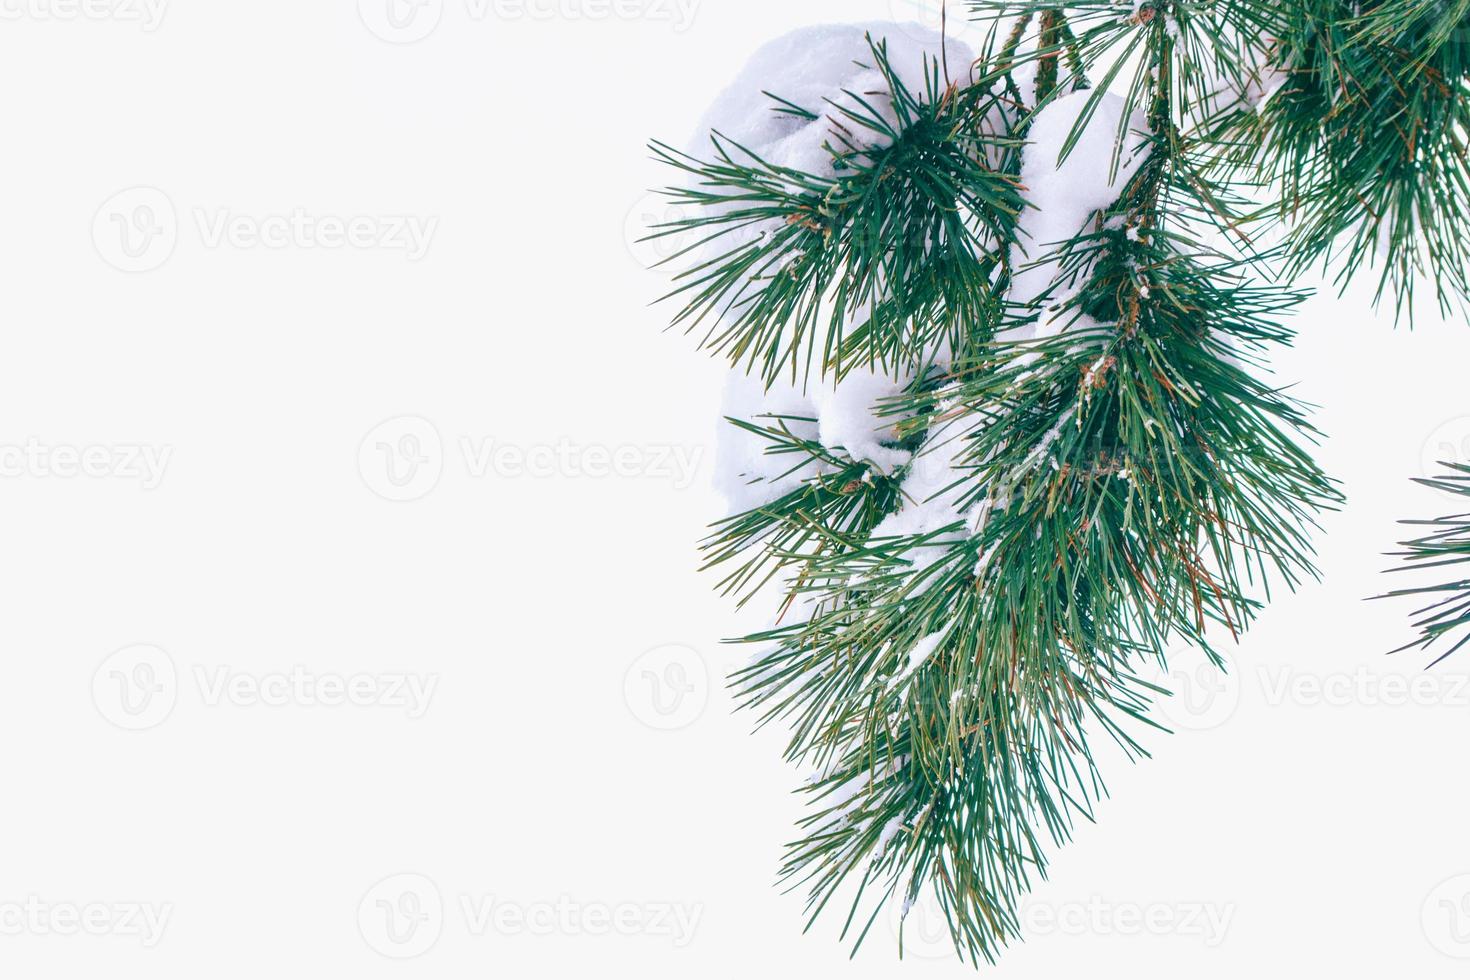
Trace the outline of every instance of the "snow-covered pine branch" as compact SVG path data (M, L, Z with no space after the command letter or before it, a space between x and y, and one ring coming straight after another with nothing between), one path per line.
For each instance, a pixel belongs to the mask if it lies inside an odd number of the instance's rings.
M811 805L781 871L807 889L814 918L841 892L855 943L890 903L900 918L927 892L944 908L957 954L978 964L1020 934L1017 903L1104 790L1090 739L1100 734L1132 756L1158 690L1140 677L1180 640L1207 659L1251 624L1270 580L1292 586L1313 574L1314 517L1342 499L1306 448L1316 437L1305 412L1265 370L1269 352L1293 337L1283 320L1306 293L1278 283L1279 273L1321 258L1346 239L1345 275L1381 245L1400 302L1422 266L1450 293L1463 285L1465 162L1447 151L1464 127L1470 64L1454 37L1466 6L1383 0L1354 12L1322 0L1281 3L1083 0L1063 5L973 3L981 37L973 49L911 25L864 24L799 30L764 47L715 105L686 151L655 143L655 153L680 172L670 195L689 213L654 232L680 237L674 321L732 362L718 480L732 507L704 544L724 591L772 604L771 627L744 638L760 650L733 679L745 707L788 728L787 759L814 773L803 789ZM1271 215L1292 225L1284 250L1260 246ZM1263 172L1285 182L1276 208L1259 201ZM1393 165L1376 175L1365 162L1370 154Z

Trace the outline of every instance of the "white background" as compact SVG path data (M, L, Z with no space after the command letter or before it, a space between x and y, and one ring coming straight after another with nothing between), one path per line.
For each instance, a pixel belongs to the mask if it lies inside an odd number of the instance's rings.
M139 0L3 0L0 40L4 353L0 360L0 728L6 745L0 831L0 973L13 977L971 975L924 942L900 965L886 923L851 964L834 914L803 937L800 899L772 887L797 808L774 730L751 737L718 680L739 654L718 641L747 625L696 571L695 541L721 504L708 488L721 371L647 305L664 284L629 231L658 210L642 190L665 179L646 157L646 137L683 142L707 103L758 43L798 24L915 15L896 2L626 2L434 3L395 32L379 0L172 0L153 22ZM1470 944L1470 788L1464 777L1470 652L1440 667L1429 687L1404 693L1426 658L1382 653L1409 638L1405 606L1372 602L1402 517L1438 515L1449 502L1409 483L1435 455L1466 457L1470 331L1461 321L1395 329L1359 289L1305 307L1300 344L1278 362L1330 436L1319 456L1351 496L1318 537L1324 581L1275 596L1216 696L1181 656L1181 734L1148 738L1153 760L1111 768L1110 798L1032 895L1030 940L1007 951L994 976L1041 979L1077 970L1150 978L1284 975L1463 977ZM422 256L397 248L396 220L433 225ZM250 236L296 213L312 229L265 245ZM417 930L385 930L418 897ZM356 218L359 245L342 244L332 222ZM161 935L128 916L142 906L163 917ZM427 703L405 701L407 677L429 687ZM328 704L336 685L357 685L351 703ZM167 460L152 477L131 455Z

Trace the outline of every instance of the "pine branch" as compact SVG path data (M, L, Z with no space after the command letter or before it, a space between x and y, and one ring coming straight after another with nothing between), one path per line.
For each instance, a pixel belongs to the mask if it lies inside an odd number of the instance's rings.
M685 174L688 184L664 191L672 201L693 211L692 215L656 227L651 237L676 235L689 243L666 262L694 259L693 267L680 272L669 296L685 302L672 321L690 331L705 325L704 346L772 380L781 376L804 378L812 367L838 377L857 364L879 364L888 369L921 364L937 346L961 352L997 318L996 283L1003 273L997 249L1022 205L1015 179L1002 165L1015 151L1014 141L989 129L1001 109L997 94L979 85L959 90L942 83L937 62L926 65L926 91L913 93L895 74L882 42L873 41L871 55L889 90L883 94L851 92L826 106L832 173L809 173L779 165L712 133L713 160L700 161L659 142L652 145L655 156ZM813 109L780 102L782 109L817 116Z
M931 889L948 920L957 953L970 961L991 960L1018 932L1018 903L1078 817L1089 819L1104 787L1090 739L1102 736L1133 757L1145 754L1130 732L1160 692L1137 675L1179 638L1216 659L1210 644L1240 634L1260 606L1253 590L1314 575L1309 534L1316 513L1341 499L1299 443L1314 436L1303 409L1250 371L1264 350L1291 338L1279 323L1301 294L1254 284L1248 274L1271 256L1217 254L1200 244L1196 228L1244 222L1178 125L1174 37L1163 18L1136 28L1148 68L1138 102L1152 130L1146 158L1114 208L1035 264L1054 265L1056 282L1077 284L1045 293L1046 308L1007 309L1003 333L1044 316L1061 332L1035 343L989 342L961 368L888 406L922 447L909 468L871 482L817 445L804 446L816 475L798 490L717 528L712 565L759 548L724 584L745 587L780 570L789 577L781 624L744 639L769 648L733 679L745 707L789 727L788 760L817 769L801 836L788 847L782 878L806 890L813 919L838 900L847 904L843 934L859 946L887 900L910 904ZM773 441L800 458L797 440L766 430ZM1037 28L1057 35L1057 20L1040 17Z
M957 956L978 966L1020 935L1019 904L1078 820L1091 820L1104 793L1103 750L1138 759L1160 689L1141 677L1181 644L1216 663L1277 589L1315 577L1312 538L1319 512L1341 504L1339 489L1313 461L1310 413L1266 373L1270 352L1293 339L1284 322L1306 293L1280 283L1322 266L1342 285L1367 272L1402 317L1426 289L1444 310L1470 296L1470 0L1078 0L1070 2L970 3L989 35L967 73L927 39L922 85L905 86L879 38L859 58L876 72L817 103L770 84L770 110L825 145L821 159L711 134L708 153L689 155L657 142L652 151L685 182L667 192L689 215L653 230L677 238L674 322L763 383L767 406L733 411L758 501L715 525L703 546L706 566L741 604L776 590L781 600L770 626L742 639L761 650L731 681L744 709L787 730L786 759L816 772L802 791L808 805L780 866L783 883L806 892L809 917L836 915L856 951L885 907L933 897L947 920ZM1454 653L1470 641L1470 530L1470 514L1410 523L1425 533L1403 544L1404 569L1432 570L1442 581L1387 593L1420 598L1412 647ZM1470 466L1458 464L1425 483L1470 498ZM856 33L822 35L812 65L846 53Z
M897 507L904 470L891 476L875 473L867 463L847 457L793 431L791 423L810 425L816 420L804 418L766 417L764 425L741 419L726 420L767 443L765 453L790 460L790 467L769 482L782 482L793 476L802 478L799 486L756 508L719 521L702 546L706 554L706 570L734 560L737 564L717 585L723 594L740 596L741 606L791 566L838 552L864 540L881 519ZM914 450L923 438L915 436L905 442L906 449Z
M1283 8L1290 14L1278 51L1286 81L1257 118L1242 121L1250 159L1280 186L1280 215L1289 225L1293 275L1317 266L1332 270L1342 287L1364 270L1377 269L1377 297L1390 296L1398 314L1412 320L1416 285L1427 276L1443 313L1464 301L1470 289L1470 168L1465 143L1470 116L1470 58L1463 44L1470 4L1401 0L1350 4L1333 0L1299 0Z

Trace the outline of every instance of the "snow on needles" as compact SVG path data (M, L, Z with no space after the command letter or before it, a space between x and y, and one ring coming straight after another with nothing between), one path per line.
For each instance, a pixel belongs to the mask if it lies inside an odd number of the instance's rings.
M1073 313L1067 323L1049 313L1065 299L1055 245L1072 238L1114 203L1142 160L1139 144L1146 129L1141 116L1131 115L1123 132L1124 148L1114 174L1109 174L1123 120L1124 100L1110 94L1101 96L1068 157L1061 159L1061 149L1094 93L1085 91L1061 97L1040 111L1033 121L1023 155L1022 176L1028 205L1019 222L1019 239L1012 249L1013 266L1022 270L1014 276L1009 300L1018 305L1048 304L1036 323L1005 331L1005 339L1022 340L1052 335L1069 325L1083 330L1100 326L1094 319ZM927 535L964 520L966 527L955 536L972 535L982 527L991 506L983 497L966 505L966 428L952 423L939 426L920 450L903 485L904 502L875 529L873 537ZM1059 434L1060 425L1040 443L1023 468L1041 463ZM914 559L917 567L926 567L943 552L937 540Z
M913 91L923 91L924 60L940 57L941 36L924 28L873 23L803 28L772 41L758 51L733 84L716 100L701 124L701 141L713 130L774 164L831 173L831 155L822 145L832 130L825 113L852 99L845 92L870 93L884 84L873 69L870 38L886 40L893 69ZM1136 112L1125 121L1123 98L1084 90L1060 97L1038 112L1028 131L1021 172L1028 205L1022 213L1011 258L1015 272L1009 299L1021 307L1047 303L1036 323L1004 331L1004 339L1021 340L1051 336L1069 325L1053 312L1077 285L1058 282L1061 270L1056 248L1082 231L1115 201L1143 160L1147 123ZM878 414L882 402L901 393L913 376L858 367L836 384L829 378L781 380L771 384L733 371L727 387L722 414L768 426L782 424L795 435L887 474L911 463L903 485L904 503L875 529L874 537L924 535L965 519L962 459L967 441L963 426L941 425L914 459L894 448L896 419ZM818 472L797 453L767 453L771 441L725 423L714 479L733 513L757 507L790 491ZM964 45L950 39L944 48L951 73L967 71L973 55ZM767 91L823 115L816 121L773 110ZM1085 111L1090 113L1065 159L1060 151ZM1072 327L1098 327L1090 318L1069 314ZM984 514L969 514L969 534L982 525ZM868 94L869 105L887 104Z
M1124 99L1116 95L1082 91L1061 97L1038 112L1027 134L1028 144L1023 151L1022 180L1029 205L1019 218L1017 239L1011 250L1011 264L1015 271L1010 297L1014 304L1029 305L1045 300L1051 308L1064 302L1069 284L1059 283L1060 265L1056 249L1084 229L1098 213L1114 203L1143 160L1147 126L1141 115L1135 113L1123 124ZM1051 336L1064 326L1042 313L1037 324L1006 333L1009 340ZM1096 106L1064 160L1060 153L1087 107L1096 98ZM1117 140L1124 139L1119 153Z
M966 45L952 38L941 45L941 35L916 24L873 23L822 25L798 29L773 40L758 49L732 83L715 100L700 122L690 154L701 158L709 151L712 131L772 163L818 174L833 174L832 158L821 146L831 134L831 123L825 118L836 105L862 110L849 93L886 92L886 84L875 68L869 34L874 43L885 43L891 66L903 85L916 94L925 92L926 65L947 62L952 78L966 79L974 54ZM771 94L823 117L813 122L787 112L778 111ZM890 111L884 99L867 99L870 107Z
M974 493L969 436L977 422L956 420L954 402L938 405L937 422L914 458L896 448L895 418L878 413L883 403L904 391L914 376L857 367L836 384L831 378L785 378L770 384L735 370L726 391L723 414L765 427L784 426L791 434L884 474L903 472L902 501L874 530L872 538L927 538L909 554L916 571L930 566L953 543L981 533L993 507L1005 507L1005 486L988 495ZM757 52L735 82L718 98L701 123L700 141L713 131L771 163L819 174L833 173L832 156L824 144L833 137L830 115L860 92L870 107L887 109L884 78L872 68L871 40L885 40L893 69L912 92L925 91L924 70L943 54L952 77L965 77L973 56L963 45L913 25L855 24L801 29L771 42ZM1103 326L1073 311L1061 312L1087 271L1063 272L1059 247L1101 220L1143 162L1148 146L1147 122L1137 113L1125 116L1125 101L1116 95L1082 91L1058 97L1035 115L1027 132L1021 174L1027 205L1018 221L1018 239L1011 247L1012 283L1008 299L1013 308L1037 310L1036 322L1003 331L1002 340L1041 339L1063 331ZM734 513L758 507L796 488L821 471L801 452L769 452L771 439L724 424L715 481ZM930 656L941 638L931 635L912 650L905 675ZM1024 469L1044 465L1060 432L1060 424L1026 461ZM817 114L818 120L775 110L769 92ZM946 352L932 351L933 360L943 365ZM1076 139L1064 157L1061 150L1075 131Z
M912 94L926 92L926 72L947 63L952 78L966 78L974 55L966 45L915 24L872 23L804 27L771 41L756 52L733 83L715 101L702 119L690 152L697 157L708 157L713 132L773 165L825 176L836 173L827 143L834 143L832 117L843 105L861 113L875 108L894 126L897 121L885 93L888 84L874 66L872 43L884 43L893 73ZM734 371L726 389L722 414L766 427L783 424L799 437L816 440L827 449L887 474L907 463L909 455L886 444L896 441L896 418L880 416L881 402L902 392L914 378L912 373L889 377L882 371L856 366L837 385L829 378L784 379L769 385ZM723 423L714 482L734 514L774 500L817 473L810 465L791 472L801 457L791 453L768 453L770 440ZM819 115L815 121L779 109L771 94ZM857 135L881 146L879 134L863 129ZM734 234L755 237L763 231L753 225ZM736 243L727 235L716 246L726 250Z

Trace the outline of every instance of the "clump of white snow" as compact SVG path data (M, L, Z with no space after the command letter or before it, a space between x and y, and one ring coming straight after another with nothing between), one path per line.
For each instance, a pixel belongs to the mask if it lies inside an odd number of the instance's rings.
M1048 337L1069 326L1078 330L1097 330L1103 326L1085 315L1069 312L1065 321L1053 312L1079 284L1057 282L1062 270L1055 249L1088 227L1116 200L1143 160L1147 130L1143 118L1135 113L1124 121L1124 99L1084 91L1062 96L1041 110L1032 122L1022 162L1022 181L1028 206L1018 222L1019 240L1012 248L1013 277L1009 300L1020 305L1047 303L1035 323L1003 332L1007 341ZM990 498L968 498L965 429L952 424L938 426L917 454L902 486L905 502L875 529L874 538L892 535L927 535L963 521L955 539L980 533L993 510L1003 508L1011 487L997 487ZM1019 480L1048 460L1068 415L1041 440L1014 476ZM1069 153L1063 158L1063 147L1093 98L1098 100ZM931 547L914 556L915 567L923 568L941 556L942 547ZM975 571L980 574L987 559L982 557Z
M974 55L965 44L917 25L876 22L808 27L794 31L763 45L705 114L690 150L692 157L709 158L712 131L771 164L825 176L835 173L829 145L840 150L843 138L868 146L883 145L879 134L845 120L838 106L865 114L877 109L891 124L896 123L885 78L876 70L872 44L883 43L894 74L917 97L926 94L929 72L949 70L948 80L967 81ZM786 422L797 435L817 440L829 450L887 475L908 462L908 454L894 447L897 419L879 415L880 401L899 394L913 381L914 373L856 367L836 383L829 377L779 381L770 386L735 372L728 383L723 414L768 426L773 422L760 416L789 415L812 420L808 423ZM767 453L770 441L722 422L715 483L735 513L776 499L819 471L810 465L790 473L800 456ZM754 225L716 239L709 247L722 252L771 231ZM772 94L817 115L815 120L783 110ZM867 315L867 309L853 310L854 323ZM942 365L945 353L935 350L930 356Z
M882 418L877 413L883 401L900 395L911 379L908 373L894 379L881 371L864 367L852 369L837 383L829 377L813 381L811 386L819 424L819 438L825 448L844 451L853 461L867 461L886 476L909 461L909 453L882 445L898 441L897 417Z
M950 81L966 82L975 55L964 43L915 24L869 23L806 26L775 39L758 49L732 83L717 97L700 122L690 154L702 158L710 148L710 132L717 132L769 162L821 174L832 174L831 157L821 147L833 130L830 116L840 116L831 103L865 112L849 93L861 94L870 107L890 112L884 81L876 70L870 41L885 44L890 65L903 85L920 98L926 90L926 77L935 64L948 66ZM819 116L815 122L780 110L772 94Z
M837 457L867 464L876 473L890 475L910 461L910 453L892 446L902 438L898 428L904 417L885 412L885 402L902 394L915 378L914 370L887 372L866 366L851 368L839 382L830 377L814 377L800 385L783 378L768 386L759 378L735 371L726 382L715 474L716 488L723 494L733 514L770 502L832 468L798 453L769 452L775 443L723 420L731 418L743 419L765 428L784 426L795 437L816 442Z
M884 518L872 532L872 538L931 535L948 526L961 523L964 519L967 469L962 465L968 450L967 428L953 423L940 422L936 425L915 457L901 487L902 499L897 509ZM935 537L929 545L910 557L916 568L928 567L943 554L942 541ZM968 532L962 528L954 533L953 540L961 540ZM938 414L943 417L946 407L942 406Z
M924 91L924 70L945 52L951 78L966 79L973 56L963 45L917 27L861 24L802 29L764 46L706 114L699 134L706 150L711 129L774 165L830 174L832 158L824 143L834 142L833 103L852 106L855 92L876 108L888 105L882 77L873 71L869 38L886 38L893 67L912 91ZM903 392L915 375L858 367L835 383L830 377L786 378L771 385L735 371L726 393L724 415L770 425L762 416L789 416L784 423L799 437L816 441L839 458L865 463L876 473L891 474L905 467L900 506L874 529L873 538L927 536L951 526L955 541L981 532L992 508L1004 506L1005 488L972 504L967 426L940 421L913 458L898 448L897 418L878 414L883 402ZM1080 283L1059 283L1058 245L1075 237L1115 202L1146 154L1147 126L1138 113L1124 118L1124 99L1085 91L1062 96L1037 113L1028 132L1021 174L1028 206L1019 219L1020 241L1012 247L1013 280L1009 299L1018 305L1046 304L1036 323L1006 332L1006 340L1046 337L1068 326L1098 328L1090 318L1074 316L1065 323L1053 312ZM771 442L725 423L715 478L733 513L761 506L821 472L800 453L768 453ZM767 91L817 113L816 120L773 110ZM936 539L912 556L916 569L925 567L944 554L943 542ZM1061 425L1037 447L1025 470L1046 464ZM1089 114L1076 142L1064 159L1060 151L1084 112ZM930 636L914 650L921 658L933 650ZM937 349L929 354L942 367L948 354Z
M1112 205L1143 161L1148 130L1145 120L1137 112L1123 120L1125 102L1120 96L1084 91L1063 96L1042 109L1032 121L1023 155L1021 178L1028 206L1018 221L1018 238L1010 253L1014 275L1009 299L1016 304L1033 304L1044 298L1051 307L1060 304L1074 284L1057 282L1061 272L1056 249L1093 223L1099 213ZM1043 314L1036 325L1007 333L1007 340L1049 336L1064 326ZM1098 101L1066 157L1062 158L1062 149L1093 99Z
M768 452L776 445L771 440L738 427L726 420L732 418L741 419L766 429L784 426L796 437L814 441L818 435L815 406L811 397L797 386L783 379L766 386L761 378L733 370L726 383L722 402L714 477L715 488L725 497L730 514L739 513L757 507L799 487L803 481L822 472L815 465L798 466L806 457L794 454Z

